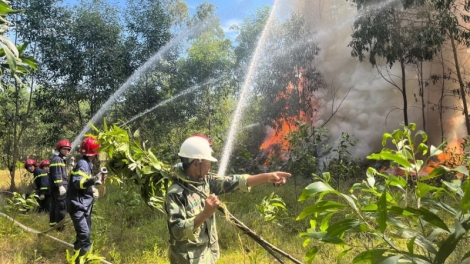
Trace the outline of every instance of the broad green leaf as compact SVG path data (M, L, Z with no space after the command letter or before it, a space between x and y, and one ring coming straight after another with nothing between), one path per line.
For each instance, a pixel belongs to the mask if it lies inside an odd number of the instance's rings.
M303 241L302 245L304 248L308 246L308 245L311 241L313 239L309 238L307 238Z
M320 231L324 232L328 229L330 220L333 214L334 213L331 213L329 214L325 217L322 219L320 227Z
M321 201L314 204L315 205L305 207L301 213L296 219L296 220L300 220L310 215L320 212L337 212L339 208L340 209L346 207L346 205L333 201Z
M339 254L338 253L337 260L337 264L341 264L342 263L341 261L344 256L350 251L353 249L351 248L344 250Z
M398 263L398 261L403 257L401 256L397 255L395 256L387 257L386 259L379 263L384 264L394 264Z
M312 263L315 258L317 253L318 253L318 249L315 245L314 247L310 248L308 251L305 256L307 263Z
M464 166L460 166L450 169L450 171L453 171L461 173L466 176L469 176L469 172L467 168Z
M445 262L448 257L455 249L460 240L462 239L466 232L466 231L462 226L458 219L455 220L454 228L454 232L452 232L448 238L444 241L439 249L439 250L433 263L438 264L445 263Z
M470 251L465 254L464 255L461 259L462 263L467 262L470 260Z
M345 243L343 240L337 237L334 237L327 235L327 232L318 232L308 231L310 232L299 233L300 237L307 237L311 238L327 243L331 244L344 245Z
M416 151L423 153L421 154L426 155L428 151L428 146L426 144L422 143L420 143L418 147L418 150Z
M373 177L367 177L367 181L370 187L373 188L375 184L375 178Z
M340 193L341 196L344 197L347 202L351 207L352 208L357 212L358 212L358 208L357 208L356 204L353 199L350 195L345 195L347 194Z
M422 198L422 204L428 204L440 207L441 208L446 211L455 216L458 214L457 210L455 209L451 206L443 202L437 201L435 199L431 198Z
M419 137L419 134L422 138L422 142L425 143L427 142L428 137L427 133L421 130L420 130L416 132L415 135L415 142L418 135Z
M323 172L322 175L323 179L327 182L329 182L331 178L331 176L329 172Z
M397 187L405 188L407 184L406 180L402 177L395 176L393 175L389 175L388 178L388 180L386 180L386 183L389 185Z
M370 204L366 206L361 208L362 211L367 212L373 212L377 211L378 207L377 204Z
M419 235L420 236L417 236L414 242L417 245L424 249L424 250L429 252L433 254L437 254L437 251L434 246L432 242L431 242L423 236Z
M382 142L382 146L385 146L388 138L392 138L392 135L389 133L384 133L383 136Z
M2 1L0 3L0 14L3 15L4 15L15 12L15 10L14 10L6 3Z
M435 226L450 232L447 226L442 219L438 217L438 216L427 209L423 207L417 209L409 207L404 208L406 211L414 213L416 215L421 216L422 219L431 224Z
M448 143L445 141L443 142L436 148L435 146L431 145L430 150L430 157L436 156L442 153L442 150L441 149Z
M380 157L384 160L389 160L394 162L406 168L411 168L411 164L407 159L402 156L398 154L387 152L382 151L380 154Z
M414 237L409 240L411 241L408 241L407 246L408 252L411 252L409 253L414 254L414 246L416 237Z
M359 263L364 263L364 262L368 263L372 263L376 260L382 257L385 252L387 252L387 249L373 249L371 250L364 251L355 256L354 260L353 258L353 262L354 264Z
M452 182L442 181L443 184L453 193L457 194L462 197L464 196L464 193L461 188L461 181L459 180L453 180Z
M328 235L334 237L338 237L342 236L344 232L357 226L361 224L362 222L356 219L344 219L337 222L332 225L330 225L326 231Z
M366 175L369 179L369 177L374 178L377 173L377 172L374 168L370 167L368 167L366 173Z
M317 195L320 193L326 192L330 192L332 193L336 192L332 187L320 181L318 181L308 185L302 192L301 196L300 196L298 201L300 202L304 201L309 198Z
M462 188L464 192L464 196L462 197L461 204L461 209L464 214L468 213L468 211L470 207L470 181L466 180L468 181L465 181L462 187Z
M5 53L5 55L7 59L9 67L12 73L15 73L16 71L16 59L14 55L8 47L4 44L0 42L0 47L1 45L2 49Z
M380 198L378 204L378 210L379 216L377 220L379 227L380 232L383 233L384 233L385 230L387 225L386 223L387 217L387 202L386 198L387 192L385 191Z
M37 61L31 58L21 58L22 63L26 64L27 65L33 69L33 70L37 70Z
M429 192L434 191L442 191L443 189L443 188L432 186L429 185L421 182L418 182L417 185L417 192L416 192L418 196L419 197L421 198L427 195Z

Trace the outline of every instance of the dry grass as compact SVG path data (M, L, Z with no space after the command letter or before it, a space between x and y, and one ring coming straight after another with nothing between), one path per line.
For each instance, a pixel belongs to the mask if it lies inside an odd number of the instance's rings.
M146 206L135 193L136 190L129 190L109 185L107 195L96 202L94 208L92 238L96 254L105 256L107 260L113 263L168 263L166 256L168 234L165 215ZM276 188L267 185L254 188L251 193L242 195L238 193L219 196L227 205L232 214L270 242L302 262L308 248L302 247L303 239L297 235L309 227L308 221L295 221L295 218L306 204L298 204L297 198L303 187L294 187L291 182L283 188ZM0 263L52 263L66 263L65 258L66 247L47 238L27 233L15 226L5 219L0 218ZM275 263L274 259L263 249L226 220L223 215L217 215L217 225L221 250L221 258L217 264L254 263L262 264ZM283 198L289 209L289 217L281 221L282 226L269 223L262 222L253 204L258 203L273 191ZM336 263L336 257L344 249L340 246L328 245L319 245L319 252L314 263ZM44 230L48 228L48 216L44 214L36 214L28 213L19 216L18 220L26 225L38 230ZM359 235L347 238L356 248L350 252L342 259L341 263L352 263L353 258L368 240ZM54 232L50 234L72 244L76 236L72 227L69 223L64 232ZM456 260L466 252L467 243L464 244L452 259ZM0 198L0 211L5 211L4 199ZM398 247L406 248L406 241L399 241ZM309 246L313 245L312 241Z

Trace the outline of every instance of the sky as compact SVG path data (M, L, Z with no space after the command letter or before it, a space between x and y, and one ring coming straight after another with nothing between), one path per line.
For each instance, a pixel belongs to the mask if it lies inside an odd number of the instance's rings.
M195 12L197 6L205 2L211 3L217 8L215 12L220 19L222 27L228 38L234 39L236 33L229 29L232 26L239 23L246 17L253 15L258 8L265 6L271 6L274 4L274 0L214 0L210 1L196 0L183 1L186 2L190 10L191 14Z
M196 10L197 6L205 2L212 3L216 8L216 14L220 19L222 27L228 38L232 39L232 40L236 37L236 33L230 29L231 26L239 23L246 17L253 15L258 8L265 6L273 6L275 0L205 0L181 0L187 4L192 15ZM76 4L80 2L80 0L64 0L64 4ZM125 0L104 0L114 4L119 3L125 3Z

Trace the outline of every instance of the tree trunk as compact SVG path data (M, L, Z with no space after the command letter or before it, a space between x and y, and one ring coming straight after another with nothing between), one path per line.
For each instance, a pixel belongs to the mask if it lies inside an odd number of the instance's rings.
M425 104L424 93L424 89L423 70L423 61L419 61L418 69L419 87L421 99L422 107L422 117L423 127L423 131L426 131L425 110L426 105Z
M455 66L458 79L460 88L460 94L462 98L464 114L466 127L467 129L467 135L470 135L470 123L467 104L466 101L466 96L464 83L461 74L458 60L456 47L452 31L449 31L452 49L454 57Z
M445 84L445 70L443 54L442 49L441 52L442 70L442 82L441 95L439 101L438 107L440 123L441 133L441 141L444 142L444 134L443 115L443 103Z
M404 120L405 126L408 126L408 117L407 104L406 85L406 81L405 64L404 59L402 59L401 58L400 63L402 74L402 90L403 102L403 106Z

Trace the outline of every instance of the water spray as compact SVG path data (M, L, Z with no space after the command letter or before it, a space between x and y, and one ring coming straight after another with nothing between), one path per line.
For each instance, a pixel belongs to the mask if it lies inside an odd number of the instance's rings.
M95 124L103 115L108 108L114 103L116 99L124 93L127 89L135 84L138 80L141 75L149 71L154 64L174 46L187 37L194 37L199 35L209 28L216 20L216 17L211 17L187 29L179 35L171 40L164 46L154 55L134 72L118 90L108 99L77 136L72 143L72 149L75 149L75 146L79 143L81 139L90 128L91 124Z
M174 96L159 103L153 107L146 110L138 114L127 121L122 125L125 125L133 121L150 112L160 107L165 105L170 102L180 97L195 91L206 85L219 81L222 77L220 77L216 79L211 79L203 84L195 85L185 90Z
M268 31L272 26L275 15L278 9L279 3L280 0L275 0L274 4L262 33L255 50L250 63L245 81L243 85L237 105L234 115L222 154L221 162L217 175L224 175L226 171L228 165L228 161L233 150L233 145L243 111L243 107L245 106L247 95L252 84L256 68L260 59L261 50L265 43L267 39L268 35Z

